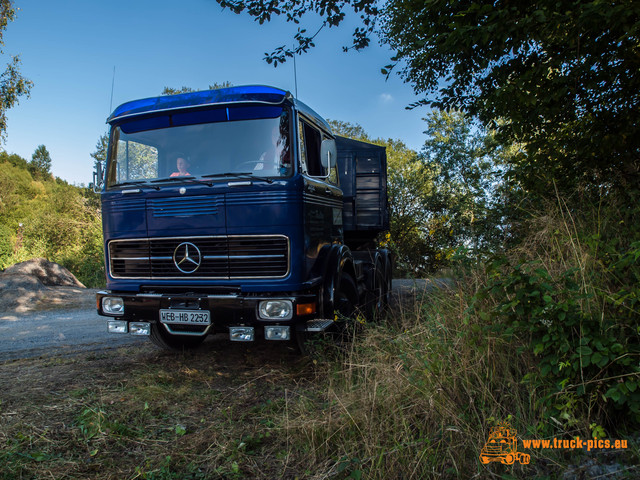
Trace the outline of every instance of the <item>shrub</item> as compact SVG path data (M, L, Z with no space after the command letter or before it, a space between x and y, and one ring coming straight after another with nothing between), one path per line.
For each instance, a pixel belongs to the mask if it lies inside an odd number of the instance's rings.
M605 205L601 202L590 208L587 204L578 210L568 208L566 202L560 201L528 224L529 234L520 247L494 260L487 266L488 284L479 291L474 300L475 310L491 320L496 330L508 335L514 335L528 344L528 349L539 358L539 369L523 377L532 387L544 392L542 400L547 416L562 420L568 427L589 426L593 429L624 427L633 428L640 425L640 337L638 300L640 296L640 242L636 241L635 223L625 223L625 215L613 204Z

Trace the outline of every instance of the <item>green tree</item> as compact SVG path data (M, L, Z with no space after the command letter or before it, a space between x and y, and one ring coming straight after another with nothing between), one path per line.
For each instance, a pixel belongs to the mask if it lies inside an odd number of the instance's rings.
M6 111L16 105L22 96L28 96L33 83L22 76L19 71L19 67L20 61L18 56L13 56L7 66L5 70L0 76L0 140L4 140L6 136L7 120L6 115ZM4 53L2 46L4 45L3 38L4 32L7 26L8 22L14 20L15 16L15 10L10 0L0 0L0 54Z
M640 105L640 58L638 47L640 28L640 4L631 0L615 1L543 1L514 4L510 2L460 2L430 1L416 9L416 4L402 0L389 2L382 37L397 53L397 58L402 61L401 75L411 82L418 93L436 93L435 101L421 101L443 108L460 108L479 118L486 125L493 125L504 144L522 142L527 153L514 160L514 173L527 189L545 192L553 181L562 189L570 190L579 181L598 185L619 182L630 186L640 181L640 127L635 119Z
M433 201L435 195L433 172L422 160L417 152L407 147L401 140L373 141L387 147L388 183L387 188L390 213L390 230L386 245L391 248L395 255L397 273L401 275L418 276L438 269L447 255L442 251L443 246L434 241L439 216Z
M17 154L9 154L4 151L0 151L0 163L9 163L19 168L27 169L28 162Z
M493 136L478 125L474 125L470 118L462 112L434 110L424 119L427 124L425 133L427 137L421 153L424 161L432 173L434 185L433 207L441 216L443 224L438 231L439 236L445 235L439 242L454 246L464 245L476 251L491 249L502 241L500 223L495 212L499 212L500 188L502 184L501 151L493 140Z
M369 136L361 125L343 121L329 119L327 120L331 127L334 134L337 135L354 139L364 141L369 141L371 140Z
M0 153L0 269L21 261L36 257L44 257L66 266L87 286L98 286L104 284L104 262L99 204L88 189L76 187L50 175L34 178L30 173L30 165L24 159L18 161L17 156Z
M94 159L94 163L102 162L101 163L106 162L108 149L109 136L108 132L100 136L96 144L96 150L89 155Z
M372 139L360 125L342 121L328 120L334 133L340 135L385 146L387 151L388 169L388 194L390 213L390 232L384 243L394 251L399 274L420 275L438 270L448 264L455 249L463 245L478 251L492 249L502 238L502 231L498 226L499 208L500 166L502 151L496 147L491 135L480 128L461 112L445 112L434 110L424 119L427 123L425 146L420 153L409 148L400 140Z
M51 176L51 159L50 155L48 151L44 145L39 145L36 149L32 155L32 159L29 164L29 168L32 174L37 177L44 177Z

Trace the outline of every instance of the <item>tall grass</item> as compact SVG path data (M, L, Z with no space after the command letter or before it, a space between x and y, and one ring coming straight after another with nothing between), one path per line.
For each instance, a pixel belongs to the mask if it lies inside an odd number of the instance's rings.
M479 278L466 278L452 289L427 291L415 301L402 304L385 325L372 326L357 338L340 360L330 359L320 363L330 369L325 393L318 402L303 398L289 404L285 425L288 433L301 445L307 445L309 458L320 479L337 473L341 477L382 479L395 478L427 478L438 476L467 478L487 470L478 463L478 455L492 425L507 419L521 432L533 434L539 418L536 405L537 393L521 384L522 375L535 367L531 357L520 353L518 340L488 333L486 322L478 316L469 314L469 302ZM513 466L514 472L524 467Z

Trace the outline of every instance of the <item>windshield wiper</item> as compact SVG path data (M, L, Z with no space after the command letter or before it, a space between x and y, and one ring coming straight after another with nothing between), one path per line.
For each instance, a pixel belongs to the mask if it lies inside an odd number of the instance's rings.
M191 182L200 184L204 184L211 187L213 186L213 182L201 181L192 176L176 176L174 177L170 177L152 180L151 182L155 183L168 182L176 182L180 181L187 182Z
M130 185L151 188L155 190L159 190L161 188L154 185L152 185L147 181L127 181L123 182L117 183L113 185L114 187L119 186L126 186Z
M195 178L194 176L176 176L174 177L169 177L157 179L151 181L152 183L167 182L180 181L196 179Z
M264 181L268 183L273 183L273 180L267 177L263 177L255 175L251 172L225 172L227 173L222 173L203 175L202 178L220 178L229 177L244 178L260 180Z

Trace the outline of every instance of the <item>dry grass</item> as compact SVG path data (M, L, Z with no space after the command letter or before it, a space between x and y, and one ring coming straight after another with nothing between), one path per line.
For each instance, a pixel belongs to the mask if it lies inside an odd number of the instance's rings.
M341 362L328 362L334 373L330 375L321 415L314 413L312 422L308 421L312 410L321 407L304 399L289 407L289 415L299 420L287 424L298 442L309 445L315 469L324 473L317 478L325 478L336 472L367 478L428 478L438 476L461 478L489 474L492 468L482 467L477 460L479 451L486 440L492 422L509 419L520 426L535 426L535 392L527 392L519 383L523 369L528 368L527 359L521 356L503 339L489 335L466 314L468 293L461 289L430 295L427 299L406 305L393 315L386 325L368 329L366 334L356 340ZM529 475L532 471L515 465L510 473ZM327 469L326 458L337 459Z
M250 478L282 470L278 456L285 457L286 451L277 438L271 439L269 425L261 424L262 410L280 402L287 390L302 389L309 383L306 360L281 348L269 345L249 347L208 341L203 349L187 354L166 354L147 346L139 351L130 348L109 351L97 357L92 354L78 357L13 362L0 365L0 387L2 391L0 417L0 478Z

